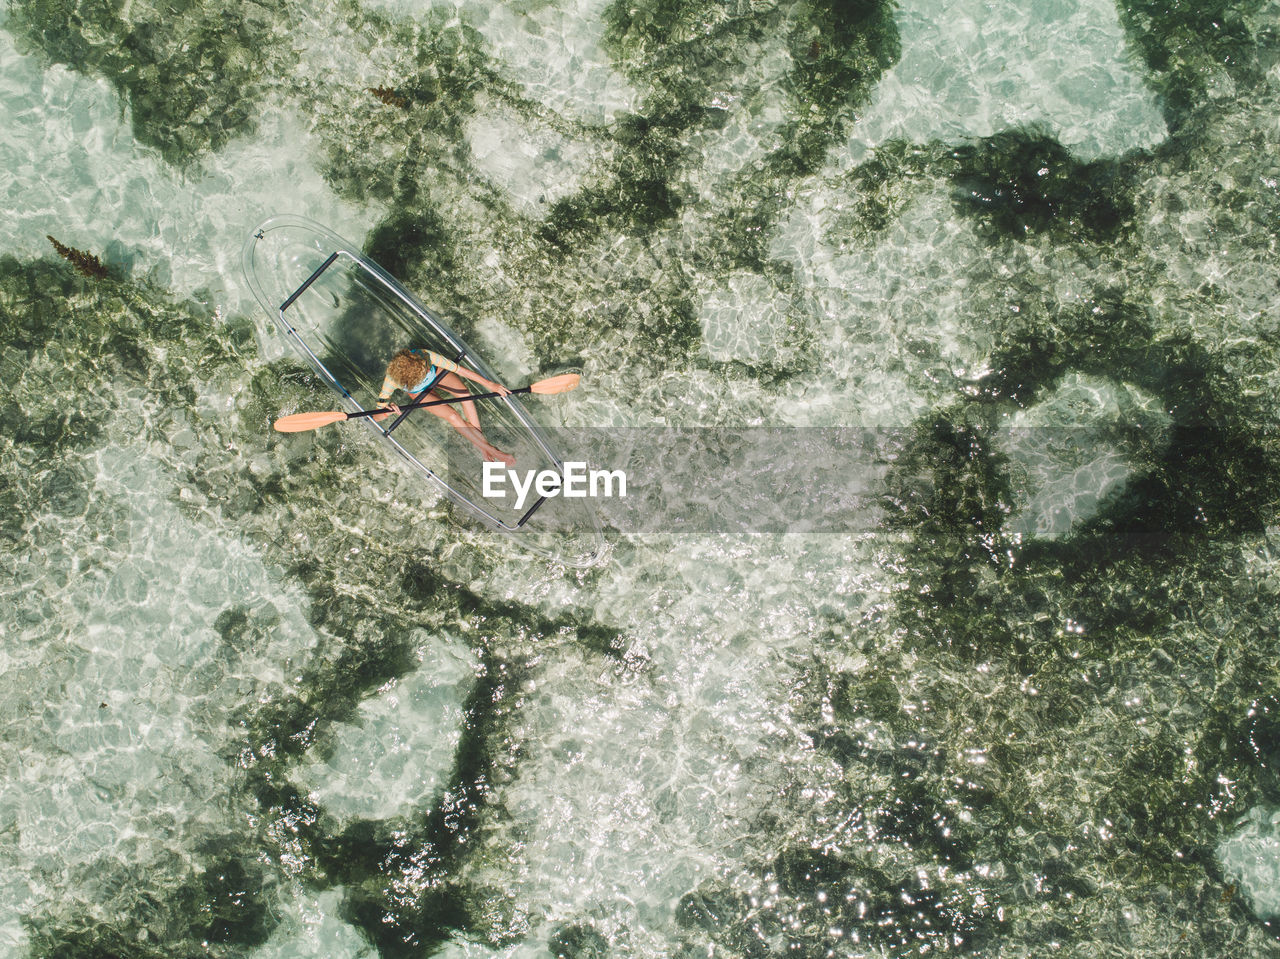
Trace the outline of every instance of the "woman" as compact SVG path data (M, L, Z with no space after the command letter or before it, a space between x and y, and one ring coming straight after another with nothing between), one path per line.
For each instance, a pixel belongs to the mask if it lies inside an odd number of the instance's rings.
M388 366L379 397L379 404L391 412L374 415L373 420L379 421L392 414L400 415L400 407L389 401L396 389L403 389L414 403L425 394L442 398L465 396L470 393L462 378L466 378L484 387L485 391L506 395L510 392L507 388L429 350L403 349L396 354ZM467 400L459 403L425 407L427 411L443 419L477 448L485 459L502 462L509 467L515 464L514 457L499 450L487 441L480 429L478 413L474 401Z

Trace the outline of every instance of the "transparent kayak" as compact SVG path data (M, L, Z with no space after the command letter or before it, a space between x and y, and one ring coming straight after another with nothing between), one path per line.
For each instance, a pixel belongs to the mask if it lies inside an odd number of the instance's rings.
M243 267L254 294L291 346L336 394L349 413L375 408L388 361L400 348L426 348L468 367L487 379L503 382L450 328L354 246L318 224L301 217L283 215L270 218L252 231L243 250ZM375 423L370 416L334 428L370 428L386 448L480 523L513 537L525 547L571 566L592 566L604 552L600 523L590 500L540 495L527 490L522 502L513 482L491 483L489 491L502 493L485 497L482 457L441 418L422 408ZM564 462L544 428L540 427L516 396L476 401L481 427L489 443L516 457L516 471L561 471ZM481 392L479 385L467 382L473 392Z

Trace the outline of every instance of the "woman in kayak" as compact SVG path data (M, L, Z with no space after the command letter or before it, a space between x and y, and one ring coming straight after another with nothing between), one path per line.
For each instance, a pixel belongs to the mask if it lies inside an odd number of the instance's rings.
M507 396L509 389L431 351L404 349L396 354L388 366L379 396L379 404L391 412L374 415L373 420L379 421L392 414L400 415L400 407L388 401L397 388L407 392L411 401L416 402L425 395L443 398L466 396L470 393L462 378L475 382L488 391ZM425 407L427 411L445 420L461 435L475 446L486 460L498 461L513 466L516 458L499 450L488 442L481 431L475 403L469 399L460 403Z

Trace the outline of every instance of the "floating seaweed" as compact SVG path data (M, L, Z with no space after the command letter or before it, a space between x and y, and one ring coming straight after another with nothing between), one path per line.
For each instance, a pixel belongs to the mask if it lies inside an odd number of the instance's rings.
M61 243L50 235L46 235L59 255L71 263L79 273L87 277L95 279L104 279L109 275L107 267L102 263L96 255L71 248Z
M385 87L377 87L375 88L367 88L367 91L384 104L396 107L402 110L408 111L410 107L409 100L393 88Z

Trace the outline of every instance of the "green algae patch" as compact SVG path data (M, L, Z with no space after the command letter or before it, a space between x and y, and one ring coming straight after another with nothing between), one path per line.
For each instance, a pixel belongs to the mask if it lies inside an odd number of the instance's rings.
M850 3L819 0L788 6L776 3L716 3L705 0L658 0L646 3L617 1L606 10L606 45L636 84L653 90L652 106L662 110L673 104L709 103L717 92L734 89L731 67L744 68L773 38L783 37L792 64L787 81L797 107L781 138L784 144L775 159L791 176L812 173L820 167L826 150L847 128L852 110L865 103L879 78L901 55L893 3L873 0Z
M129 4L84 2L77 0L31 0L13 4L8 26L23 48L89 76L99 76L110 82L130 106L134 133L139 141L158 150L168 163L181 167L251 131L256 112L269 93L274 78L284 72L295 57L287 44L279 42L282 10L258 3L153 5L143 0Z
M711 881L684 895L677 906L677 922L693 943L705 939L738 955L768 955L762 944L775 943L789 954L836 955L849 946L911 953L980 954L983 947L998 939L1007 924L996 915L1002 908L990 899L990 891L946 881L921 867L913 878L900 878L851 854L800 845L786 848L759 872L758 885L739 892Z
M875 84L901 57L900 40L894 14L896 3L885 0L813 0L800 6L801 14L789 39L794 67L792 77L798 109L786 137L790 145L784 150L798 174L814 173L820 167L828 147L847 132L854 111L868 100Z
M276 893L276 883L247 848L225 835L210 842L217 848L215 858L206 867L192 871L176 859L150 863L149 891L141 903L115 903L122 911L104 915L103 911L68 902L64 911L24 920L30 937L33 956L57 956L69 959L154 959L176 955L207 955L221 947L249 948L263 945L278 922L271 913L269 901ZM134 878L115 864L100 865L102 882L121 882L113 894L130 893Z
M1118 4L1121 21L1130 42L1144 60L1163 99L1166 121L1173 132L1182 131L1198 108L1260 82L1265 72L1257 57L1258 38L1265 26L1255 16L1267 6L1265 0L1122 0Z
M414 210L400 209L378 224L371 232L365 244L365 254L394 276L408 275L411 268L448 276L455 272L458 266L453 247L454 239L442 217L435 209L420 205Z
M613 139L619 149L611 179L589 185L551 206L538 234L556 250L564 251L593 241L603 231L628 231L646 237L675 218L685 202L670 182L685 153L684 134L692 127L712 127L723 122L723 111L681 108L644 116L627 113L614 124Z
M431 198L441 174L452 175L469 164L465 125L483 100L513 101L526 107L509 84L499 78L485 50L483 37L464 20L442 12L428 12L421 23L392 18L379 11L344 3L345 26L365 48L389 46L401 51L379 88L381 95L328 79L309 104L325 152L320 171L333 188L354 202L384 201L397 212L392 216L406 222L430 215Z
M1046 232L1064 240L1102 242L1114 240L1131 225L1135 212L1133 197L1135 171L1132 162L1111 160L1078 161L1059 143L1043 131L1014 129L956 148L951 155L956 165L952 174L957 208L975 216L992 237L1008 236L1021 238Z
M1106 591L1089 602L1088 622L1107 629L1156 630L1171 614L1160 570L1186 563L1199 570L1239 535L1258 532L1275 521L1275 504L1280 501L1280 451L1254 428L1263 413L1200 345L1183 337L1156 337L1144 312L1123 300L1101 297L1086 306L1054 310L1051 319L1029 302L1005 324L1003 343L971 401L917 425L915 439L895 470L892 525L915 530L909 552L924 565L903 605L918 612L917 621L951 649L1026 651L1028 638L1016 639L998 597L1058 571L1081 589ZM1030 408L1070 371L1127 382L1157 400L1167 415L1159 443L1133 436L1131 475L1124 485L1062 539L1026 539L1007 523L1015 504L1010 461L996 440L996 422L1003 403ZM1128 600L1117 603L1116 591L1127 592Z
M553 934L548 944L549 950L554 959L606 959L610 953L608 942L603 935L588 923L575 923L562 926Z
M626 638L605 624L570 611L550 616L519 602L491 599L450 578L436 565L422 561L423 546L397 536L367 537L347 524L332 524L328 517L342 511L332 502L366 470L368 462L318 442L279 468L280 499L238 515L245 532L266 542L279 527L282 510L295 530L325 529L321 541L275 541L272 555L309 599L309 620L322 641L289 681L240 713L224 758L242 769L245 789L261 812L261 841L273 848L285 834L303 880L320 889L342 887L342 916L366 935L385 956L410 956L440 945L457 935L507 936L484 919L494 900L468 878L468 866L488 821L505 818L496 785L516 776L525 746L510 730L525 703L524 687L539 660L574 648L622 666ZM424 667L420 656L424 642L451 642L454 636L473 650L478 664L461 706L460 738L440 791L407 812L383 819L359 815L339 817L290 782L290 771L306 758L323 759L331 753L337 726L357 722L361 703L384 693L390 683ZM242 471L212 470L189 479L207 503L216 504L235 498L230 490L254 482ZM242 642L256 631L248 613L233 608L218 619L226 641ZM375 596L364 584L380 583Z
M641 123L663 129L672 142L659 153L650 153L649 171L637 171L628 153L617 161L616 183L603 184L595 205L578 197L565 198L548 225L548 238L560 245L590 222L603 197L618 198L613 208L641 231L677 214L686 200L672 181L685 170L695 169L699 160L686 147L692 134L720 129L729 121L725 103L759 97L760 89L743 85L733 74L750 70L782 44L789 67L782 81L794 108L774 139L778 144L743 174L741 211L724 213L733 236L752 244L748 250L734 250L735 265L754 269L766 259L760 244L782 210L790 182L821 169L829 148L848 132L848 127L884 72L901 57L898 33L891 2L777 4L769 2L723 4L694 0L627 3L618 1L606 9L606 46L636 85L650 92ZM637 121L624 118L613 132L618 145L627 146L634 137ZM691 110L687 104L711 104L712 109Z
M460 874L490 803L495 783L508 777L519 747L505 732L522 699L517 693L528 666L497 653L483 653L480 672L464 704L464 730L445 789L435 804L416 815L380 820L360 818L341 824L285 783L272 750L259 750L267 759L256 763L251 774L252 787L271 821L291 823L304 843L309 865L307 879L320 887L341 886L345 889L342 911L347 920L362 930L385 956L410 956L440 945L458 932L475 930L474 893ZM311 746L312 723L301 741L295 734L291 755ZM299 703L323 705L319 689L301 694ZM359 676L345 675L354 689L370 690ZM379 682L386 681L388 666L384 659Z
M943 172L949 172L952 168L945 158L945 148L938 144L919 145L898 141L890 141L879 145L846 176L849 210L837 218L833 232L842 244L867 245L898 219L901 214L917 195L918 189Z
M725 3L718 0L649 0L637 3L630 0L616 0L603 11L606 30L604 45L622 70L639 85L651 89L654 105L660 108L678 104L707 103L715 86L729 82L743 50L759 42L770 28L775 28L779 20L777 3Z
M1229 905L1197 901L1215 836L1272 784L1237 706L1262 692L1255 676L1269 671L1275 615L1260 595L1275 591L1248 574L1248 555L1275 522L1280 493L1280 452L1265 430L1266 408L1193 336L1161 332L1150 310L1114 293L1100 292L1094 300L1068 305L1023 299L999 321L990 372L969 386L966 397L920 421L891 475L891 527L910 536L900 555L905 582L896 600L896 638L905 652L934 664L913 674L936 677L894 696L861 678L833 684L826 700L847 725L867 724L900 765L903 741L938 744L934 764L921 767L928 794L945 782L971 781L1000 801L984 808L977 792L956 797L1003 844L996 856L1008 869L1025 857L1043 864L1049 847L1055 864L1034 896L1005 904L1017 938L1041 924L1070 942L1074 910L1121 893L1133 883L1167 885L1189 913L1204 916L1203 948L1212 950ZM1112 430L1131 470L1122 486L1066 530L1042 537L1012 523L1018 496L1003 423L1053 404L1071 406L1073 392L1107 383L1110 391L1130 390L1141 410ZM877 749L826 736L844 762L871 769ZM926 847L929 834L894 827L901 842ZM930 714L930 702L954 703L946 717ZM1031 428L1025 440L1035 447L1053 445ZM969 768L959 761L970 752L981 762Z
M0 470L13 478L12 494L21 508L8 516L12 530L27 529L46 507L62 515L85 516L95 500L91 495L94 449L119 437L153 429L164 438L168 425L194 406L197 395L190 382L224 377L240 367L239 337L229 327L218 328L160 292L113 277L79 277L68 264L48 261L25 262L0 257L0 337L6 344L6 359L22 361L7 369L0 398L0 419L9 423L6 444L13 455L3 459ZM136 423L121 412L133 396L147 397L156 414Z

